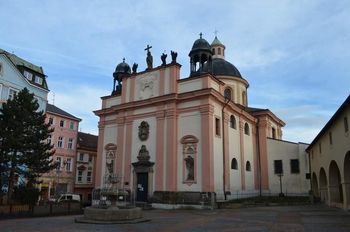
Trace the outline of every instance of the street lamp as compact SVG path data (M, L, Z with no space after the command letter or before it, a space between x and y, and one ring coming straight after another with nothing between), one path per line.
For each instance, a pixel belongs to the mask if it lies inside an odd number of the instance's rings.
M61 167L61 163L57 161L56 164L57 165L56 168L57 181L56 186L55 193L56 191L56 196L58 197L60 193L58 189L59 187L59 183L60 175L62 171L61 172L61 168L64 168L66 166L67 162L65 161L64 160L62 164L63 164Z

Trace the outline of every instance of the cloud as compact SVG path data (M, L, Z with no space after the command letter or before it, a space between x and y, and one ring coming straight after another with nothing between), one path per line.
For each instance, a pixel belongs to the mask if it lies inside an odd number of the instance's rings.
M60 86L60 88L55 91L50 93L48 99L51 104L53 103L53 97L54 99L54 105L64 110L77 117L83 119L80 123L80 131L96 134L98 133L97 125L98 121L98 117L94 115L93 111L101 108L101 101L100 97L105 96L109 94L106 90L83 85L74 87L74 86L64 84Z

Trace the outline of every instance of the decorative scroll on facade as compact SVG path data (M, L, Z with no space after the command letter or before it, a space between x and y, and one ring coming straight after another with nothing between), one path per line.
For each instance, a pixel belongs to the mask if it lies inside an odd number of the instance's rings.
M194 136L190 135L186 135L188 136L184 136L181 140L182 145L183 143L183 182L190 185L194 183L196 183L197 177L197 173L196 175L197 169L197 164L196 166L197 160L197 149L198 139Z

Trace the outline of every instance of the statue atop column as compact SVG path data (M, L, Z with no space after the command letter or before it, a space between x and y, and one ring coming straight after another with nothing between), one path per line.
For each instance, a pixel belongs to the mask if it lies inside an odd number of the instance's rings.
M146 52L147 50L147 59L146 57L147 66L146 70L149 70L153 68L153 56L151 54L150 49L153 47L148 45L147 46L145 49Z

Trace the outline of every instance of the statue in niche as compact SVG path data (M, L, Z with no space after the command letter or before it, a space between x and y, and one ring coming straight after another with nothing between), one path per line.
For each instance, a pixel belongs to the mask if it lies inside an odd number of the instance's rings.
M114 171L114 166L113 168L114 164L114 160L107 160L106 163L106 169L107 167L106 172L107 170L108 174L112 174Z
M186 180L189 181L193 181L194 179L194 160L191 156L187 156L189 157L185 158L186 167L187 171L187 176Z
M163 53L162 54L161 58L162 62L162 66L165 66L166 64L166 62L167 54Z
M139 130L138 135L140 140L143 141L147 140L149 136L149 125L146 121L142 121L139 127L138 126Z
M132 67L133 74L134 73L138 72L137 71L138 65L137 63L134 63Z
M137 157L139 161L149 161L150 157L149 155L149 151L147 150L146 145L142 145L140 150L139 151L139 155Z
M144 49L147 50L147 59L146 57L147 69L145 70L149 70L153 68L153 56L151 55L150 48L152 48L152 46L146 45L148 46Z
M176 63L177 56L177 52L173 51L171 51L172 63Z

